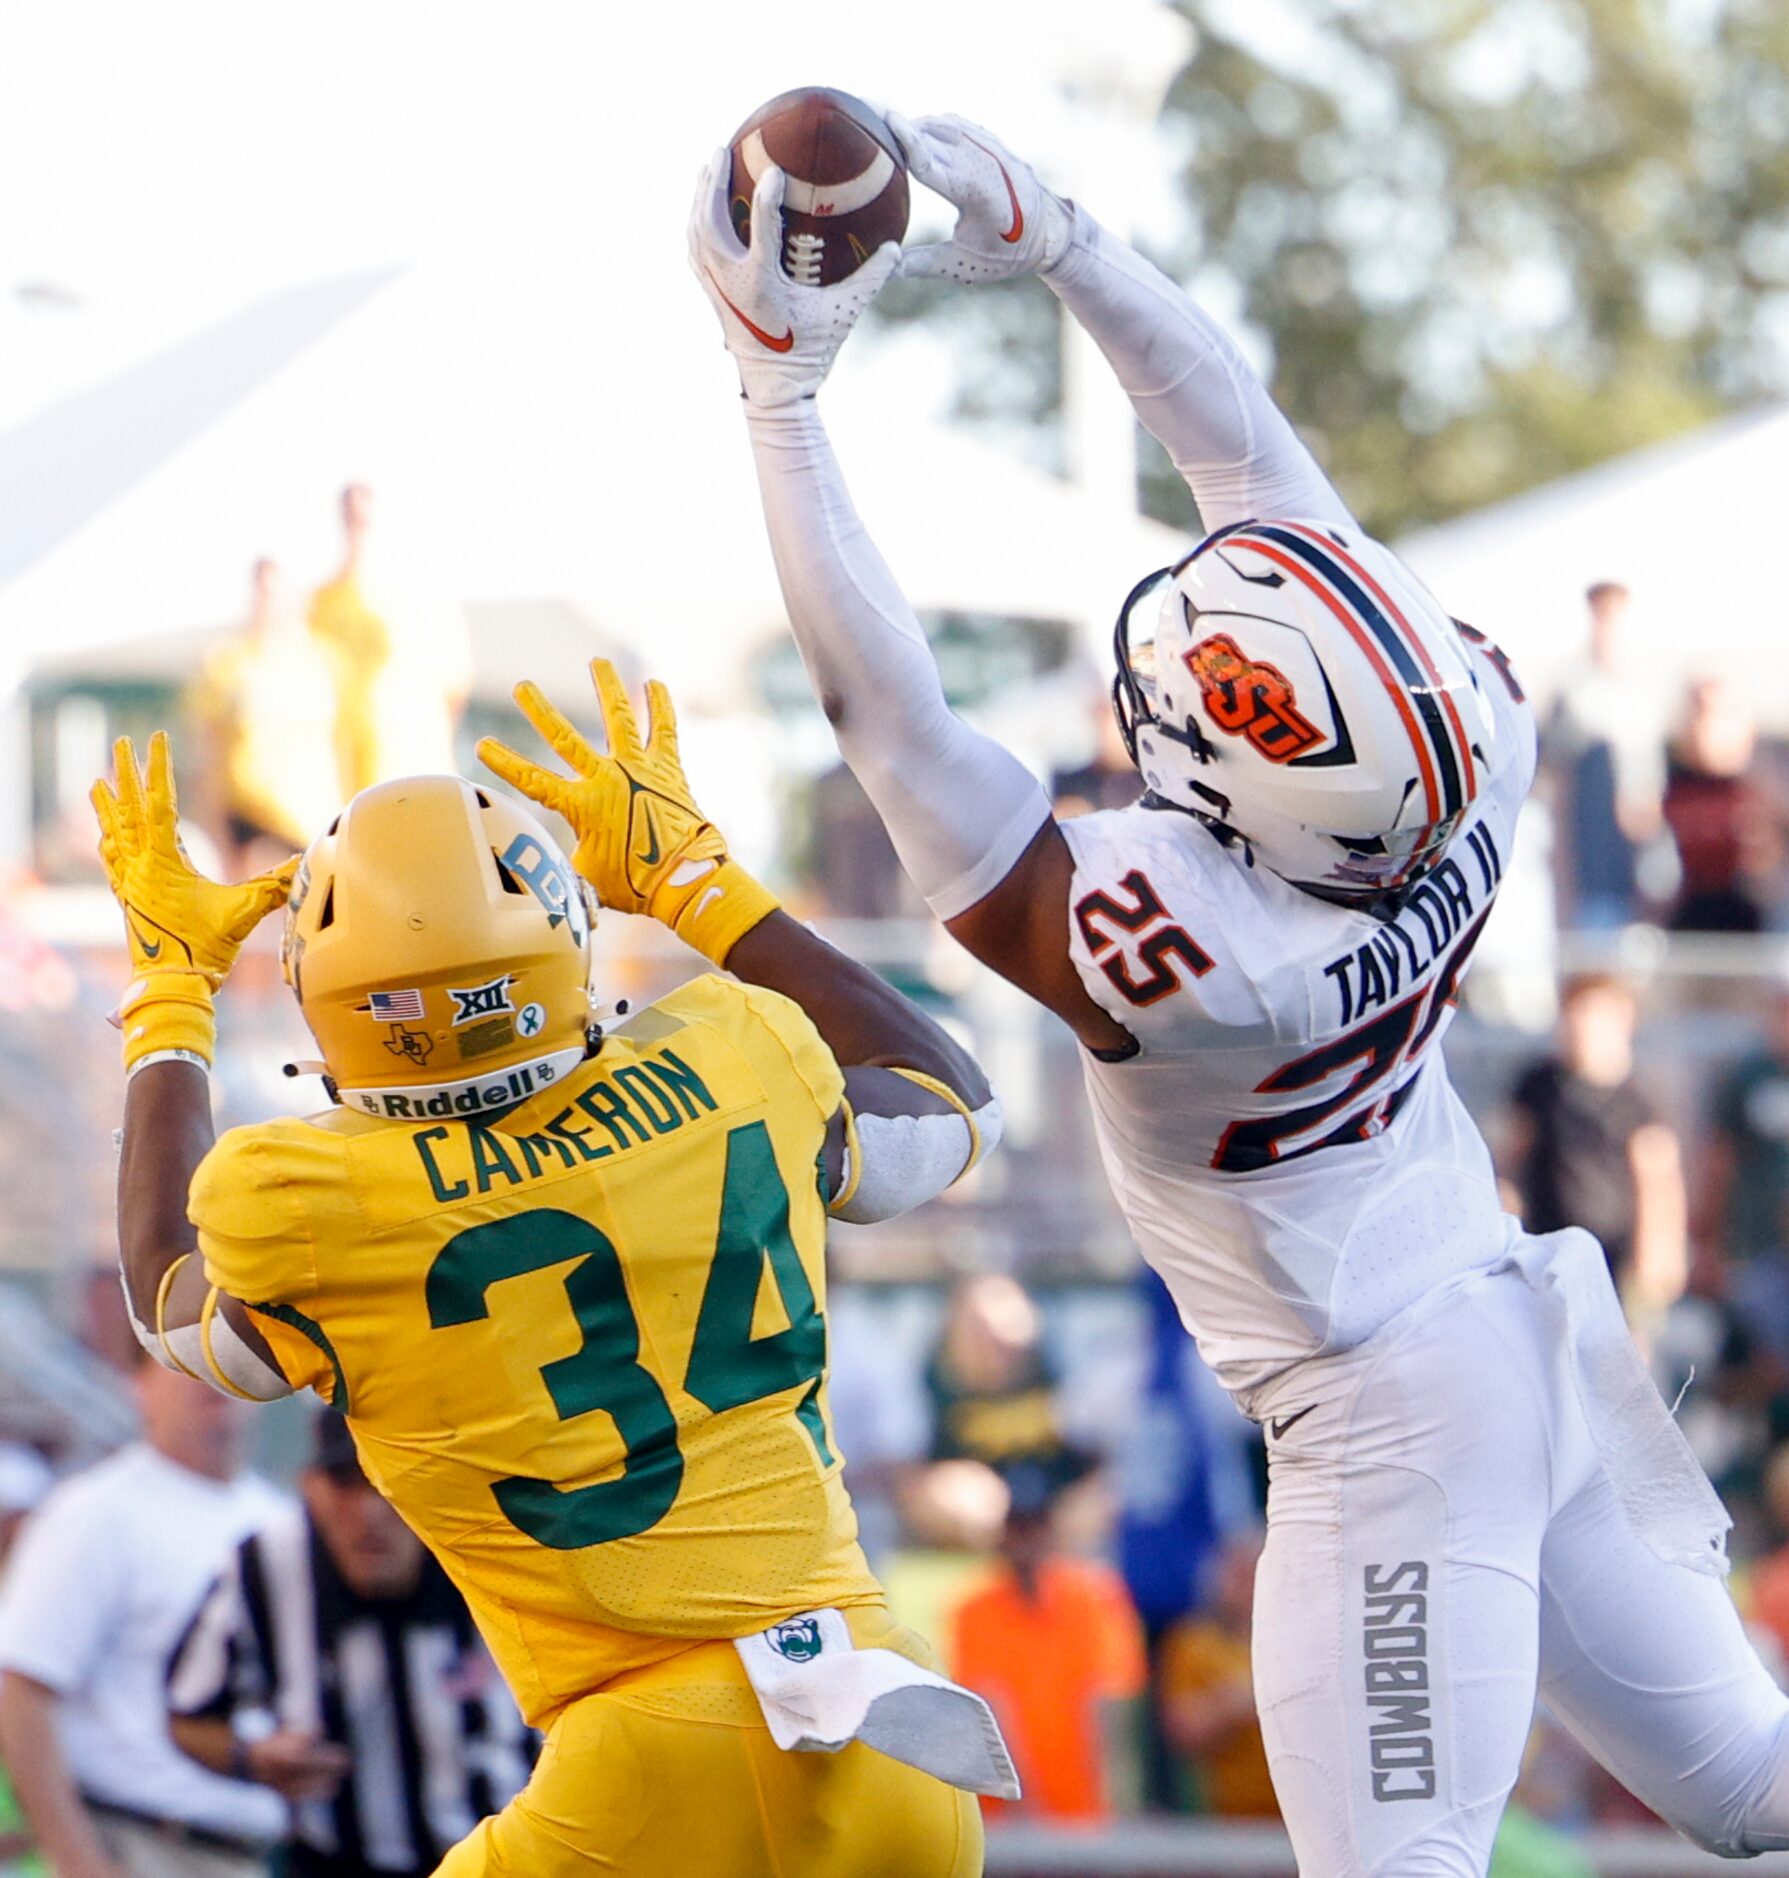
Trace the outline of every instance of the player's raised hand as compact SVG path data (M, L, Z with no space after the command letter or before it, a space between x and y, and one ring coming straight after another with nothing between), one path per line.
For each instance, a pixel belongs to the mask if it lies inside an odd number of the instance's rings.
M957 207L958 217L949 242L909 247L903 253L901 271L905 277L947 279L965 283L987 283L1043 271L1060 259L1072 236L1072 214L1067 203L1044 187L1031 166L1011 154L992 134L959 116L928 117L911 122L891 112L886 120L903 152L912 177Z
M531 680L517 685L514 696L525 717L572 774L567 776L533 762L490 737L478 744L479 760L518 791L564 818L577 836L574 863L603 905L675 923L691 891L726 859L726 840L695 804L679 756L674 708L667 689L655 680L646 686L651 728L644 739L620 676L611 662L597 658L590 665L606 736L607 753L597 752Z
M214 882L195 869L182 844L170 748L165 731L150 738L145 777L130 738L119 738L114 749L115 784L103 778L95 782L90 796L100 825L100 853L109 883L123 910L133 970L137 977L164 972L197 972L216 991L229 971L244 940L263 918L285 902L299 862L296 855L279 867L239 883Z
M740 243L729 214L730 154L722 147L700 173L689 228L690 262L719 318L728 350L734 355L747 401L763 409L784 405L815 395L858 318L901 265L901 249L888 242L845 279L829 287L790 280L781 262L781 212L785 179L782 170L770 165L760 176L753 195L749 246Z
M99 850L109 883L123 911L133 975L112 1018L123 1032L125 1068L170 1055L210 1063L216 1042L212 1001L249 933L287 898L300 858L240 883L215 882L195 869L182 846L170 749L165 733L156 732L149 745L146 779L129 738L117 740L114 751L114 781L97 780L90 795L100 826Z

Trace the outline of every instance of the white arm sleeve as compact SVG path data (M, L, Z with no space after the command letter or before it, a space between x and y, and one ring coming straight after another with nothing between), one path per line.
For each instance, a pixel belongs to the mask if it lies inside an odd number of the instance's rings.
M1162 444L1194 496L1206 532L1258 517L1296 517L1354 525L1351 514L1232 340L1175 283L1075 204L1073 241L1061 260L1041 276L1105 354L1144 427Z
M1010 752L964 723L950 709L921 626L854 510L817 409L810 399L773 409L746 408L770 540L789 617L811 684L831 724L842 755L875 806L905 868L939 918L950 919L983 899L1010 871L1051 812L1040 784Z

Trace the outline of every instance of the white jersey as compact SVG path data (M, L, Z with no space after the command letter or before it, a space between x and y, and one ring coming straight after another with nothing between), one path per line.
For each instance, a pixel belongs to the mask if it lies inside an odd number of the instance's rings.
M1090 996L1138 1039L1138 1053L1118 1062L1083 1053L1096 1130L1113 1191L1144 1256L1163 1277L1208 1363L1241 1400L1296 1360L1351 1348L1440 1281L1498 1260L1514 1227L1502 1210L1487 1146L1452 1086L1440 1050L1462 979L1510 856L1516 816L1535 773L1534 717L1494 648L1475 647L1473 665L1497 721L1488 780L1444 857L1388 921L1298 891L1181 812L1136 806L1063 823L1075 864L1070 906L1070 951Z

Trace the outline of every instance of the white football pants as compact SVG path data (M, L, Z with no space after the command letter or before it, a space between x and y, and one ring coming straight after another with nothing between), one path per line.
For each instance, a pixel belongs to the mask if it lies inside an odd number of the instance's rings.
M1636 1795L1700 1846L1732 1857L1789 1846L1789 1706L1751 1649L1722 1580L1663 1562L1640 1540L1615 1497L1581 1409L1561 1320L1514 1270L1480 1274L1407 1310L1360 1348L1289 1370L1254 1405L1266 1424L1270 1462L1268 1536L1258 1575L1254 1641L1256 1691L1275 1785L1305 1878L1484 1878L1500 1813L1516 1778L1539 1687L1553 1713Z

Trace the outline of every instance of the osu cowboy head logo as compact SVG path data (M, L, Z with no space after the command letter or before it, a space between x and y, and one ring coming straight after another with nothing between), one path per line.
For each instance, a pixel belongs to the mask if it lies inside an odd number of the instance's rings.
M1297 709L1292 685L1275 666L1250 659L1228 634L1217 634L1201 641L1184 655L1184 662L1200 686L1205 709L1219 729L1243 737L1270 762L1286 763L1324 741L1323 733Z
M772 1628L766 1635L771 1648L792 1662L803 1663L810 1661L822 1654L824 1647L817 1618L802 1617L788 1620Z

